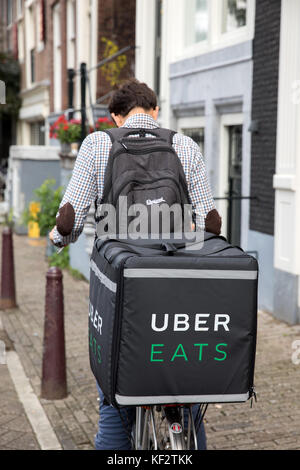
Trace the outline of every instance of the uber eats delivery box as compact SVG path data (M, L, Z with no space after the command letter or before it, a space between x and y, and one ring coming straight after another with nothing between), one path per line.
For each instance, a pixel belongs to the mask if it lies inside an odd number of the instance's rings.
M196 251L191 251L179 245L158 244L145 248L119 241L95 241L91 262L89 322L89 347L91 368L108 402L116 406L176 403L244 402L253 394L253 384L256 338L257 312L257 286L258 268L256 259L248 255L240 249L229 245L224 238L206 234L203 249Z

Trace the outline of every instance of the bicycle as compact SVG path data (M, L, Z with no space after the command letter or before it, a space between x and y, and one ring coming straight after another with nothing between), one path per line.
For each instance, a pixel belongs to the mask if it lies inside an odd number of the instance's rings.
M143 406L136 407L136 418L131 436L132 445L135 450L198 450L197 435L207 410L208 404L200 404L194 420L192 409L193 405L189 405L165 405ZM188 416L186 420L185 413L185 409Z

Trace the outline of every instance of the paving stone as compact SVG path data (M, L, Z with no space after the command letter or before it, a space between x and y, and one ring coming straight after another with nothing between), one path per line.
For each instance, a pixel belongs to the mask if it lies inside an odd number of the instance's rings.
M39 449L39 446L33 431L24 411L23 407L20 403L7 367L6 365L0 365L0 382L3 387L0 394L0 449L12 450L13 449Z

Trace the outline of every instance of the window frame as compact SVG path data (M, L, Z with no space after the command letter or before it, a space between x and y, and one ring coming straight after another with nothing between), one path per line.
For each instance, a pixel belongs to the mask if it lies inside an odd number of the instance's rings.
M36 4L36 13L35 11L36 17L36 35L37 52L40 52L44 50L45 45L45 41L41 40L41 36L43 25L43 16L42 18L43 13L43 9L44 7L41 0L37 0L39 1Z
M222 0L222 12L221 16L222 20L221 27L221 35L231 33L234 31L239 30L246 27L248 22L249 8L250 3L249 0L245 0L246 2L246 23L243 25L239 27L234 28L233 30L223 30L225 23L227 24L228 10L228 1L230 0ZM226 22L225 20L225 2L227 3L226 16ZM236 2L239 0L235 0Z
M208 35L207 40L196 43L190 45L186 45L186 40L185 31L188 20L187 13L187 9L185 9L183 0L167 0L172 3L172 11L174 18L172 22L172 28L176 30L173 34L173 39L174 45L172 53L172 58L171 62L174 62L204 54L216 50L250 40L254 39L255 17L255 0L248 0L247 11L247 25L228 32L222 32L223 10L223 1L217 0L209 0L208 7L209 20Z
M229 163L229 127L239 125L243 126L245 125L243 113L230 113L220 115L219 134L220 142L218 176L218 180L216 197L225 197L228 187L228 181L229 173L228 175ZM222 214L222 232L226 237L228 227L227 210L228 202L224 200L216 200L216 207L220 214ZM243 189L243 172L242 174L242 191Z
M179 117L177 120L177 128L178 132L184 135L184 130L187 129L199 129L199 128L204 130L204 146L202 150L201 151L203 157L205 160L205 149L206 141L205 137L206 129L206 120L204 115L199 115L197 116L193 116Z
M21 64L23 64L25 60L25 51L24 32L24 25L22 21L19 21L17 25L18 31L18 59Z
M203 45L208 43L210 31L210 4L209 0L206 0L207 8L208 21L207 28L207 34L206 38L200 41L188 41L188 36L190 35L189 26L189 21L185 21L184 30L184 42L185 48L189 49L190 48L195 46L196 45ZM197 0L190 0L194 3L192 8L190 2L189 5L186 9L185 14L185 19L188 20L192 17L197 15L196 14L197 10L196 5ZM195 30L194 33L196 32Z
M222 0L222 5L220 5L219 23L218 27L219 33L219 41L226 43L230 43L235 44L242 41L246 38L250 39L249 35L250 36L254 37L255 10L255 4L254 0L247 0L246 20L246 24L231 31L222 31L223 22L224 18L223 13L224 15L224 0Z
M18 21L22 19L23 18L24 10L24 5L23 0L16 0L16 17Z
M6 23L7 28L11 28L13 23L13 0L6 0ZM9 11L10 13L10 22L9 19Z

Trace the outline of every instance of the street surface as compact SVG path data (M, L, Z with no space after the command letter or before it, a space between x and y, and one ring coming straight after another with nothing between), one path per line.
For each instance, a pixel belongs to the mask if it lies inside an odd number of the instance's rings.
M300 365L293 364L291 357L293 352L292 345L293 341L300 338L300 325L289 326L272 318L268 313L259 312L257 359L255 379L258 401L250 409L250 402L243 404L209 405L206 417L206 425L208 449L300 449ZM73 279L68 272L64 272L65 326L67 363L68 397L62 400L51 401L40 399L42 406L63 449L93 449L94 436L97 430L98 412L97 392L94 378L90 370L88 352L88 301L89 287L87 282ZM33 247L28 244L28 238L14 235L14 248L18 309L4 312L0 312L4 331L0 331L0 340L2 336L8 347L15 349L36 396L40 396L41 373L43 344L45 277L47 270L44 247ZM39 449L39 444L16 392L6 365L0 365L0 449Z

